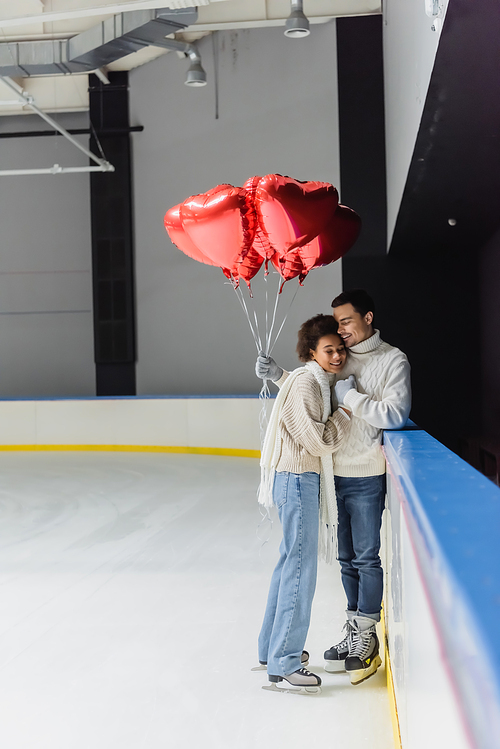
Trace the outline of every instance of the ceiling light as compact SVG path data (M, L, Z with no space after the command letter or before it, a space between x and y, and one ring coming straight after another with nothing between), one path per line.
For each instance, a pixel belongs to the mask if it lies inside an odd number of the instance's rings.
M291 7L291 14L287 19L285 24L286 28L284 32L285 36L292 38L300 38L310 35L309 22L303 11L303 5L302 0L292 0Z
M185 85L192 87L201 87L207 85L207 78L206 73L199 61L193 61L190 65L187 72L186 76Z

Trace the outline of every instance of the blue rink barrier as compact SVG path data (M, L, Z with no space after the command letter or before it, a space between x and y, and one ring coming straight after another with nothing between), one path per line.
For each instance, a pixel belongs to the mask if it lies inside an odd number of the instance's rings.
M406 749L431 749L439 747L497 749L500 745L500 489L427 433L422 430L385 432L384 443L388 469L386 592L385 608L387 637L402 747Z

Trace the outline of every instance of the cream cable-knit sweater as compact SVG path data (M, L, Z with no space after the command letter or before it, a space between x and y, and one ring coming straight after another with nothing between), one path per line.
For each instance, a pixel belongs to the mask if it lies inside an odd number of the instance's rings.
M319 474L321 470L320 456L330 454L339 449L349 423L349 416L341 409L336 411L327 419L326 423L322 423L323 402L320 385L312 373L306 372L295 380L282 408L280 422L280 433L282 440L281 454L276 467L277 473L286 471L294 473L314 472ZM333 384L336 375L327 375Z
M381 447L383 429L400 429L407 420L411 405L410 366L404 353L381 340L379 331L377 329L373 336L349 349L346 364L338 379L345 379L351 374L355 374L358 390L351 390L345 398L344 405L351 410L352 416L345 435L333 457L335 475L347 477L366 477L385 473L385 460ZM284 371L283 377L275 384L282 385L289 373ZM344 412L336 410L335 414Z

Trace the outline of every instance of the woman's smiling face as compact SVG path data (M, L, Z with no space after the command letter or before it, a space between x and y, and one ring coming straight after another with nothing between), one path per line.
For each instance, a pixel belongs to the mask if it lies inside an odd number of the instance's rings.
M310 349L311 359L314 360L327 372L335 374L340 372L343 368L347 357L347 352L344 344L340 336L336 334L330 334L324 336L319 339L315 350Z

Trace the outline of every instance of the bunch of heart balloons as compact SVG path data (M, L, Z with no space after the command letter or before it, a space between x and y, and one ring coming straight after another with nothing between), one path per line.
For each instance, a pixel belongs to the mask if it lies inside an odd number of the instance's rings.
M276 173L262 177L251 177L241 188L226 184L216 186L205 193L193 196L167 211L164 220L165 227L173 243L185 254L201 262L220 267L236 288L242 278L250 288L250 282L264 263L267 273L268 262L272 263L285 282L298 276L300 284L311 270L331 263L340 258L350 249L358 237L361 224L359 216L352 209L339 204L337 190L329 183L312 181L302 182Z

